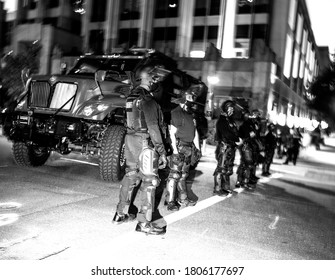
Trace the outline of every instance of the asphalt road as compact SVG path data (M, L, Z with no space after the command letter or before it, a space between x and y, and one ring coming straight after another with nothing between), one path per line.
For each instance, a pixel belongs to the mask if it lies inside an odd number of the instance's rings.
M186 260L190 261L207 260L335 260L335 173L334 146L322 147L322 151L316 151L311 148L304 150L297 165L283 166L278 158L273 165L271 178L261 178L255 191L244 191L228 198L223 198L212 195L215 162L213 146L207 146L206 151L196 170L191 172L188 184L193 198L198 200L197 206L186 208L174 213L167 212L162 202L163 188L158 188L156 199L158 208L154 215L156 223L167 228L167 233L163 236L149 236L134 231L136 222L119 225L111 224L118 198L119 184L102 181L94 160L71 154L65 158L54 153L44 166L36 168L25 168L16 166L11 155L11 143L0 135L0 260L118 260L133 261L138 259L145 260ZM163 171L162 178L167 175ZM235 175L231 180L235 183Z

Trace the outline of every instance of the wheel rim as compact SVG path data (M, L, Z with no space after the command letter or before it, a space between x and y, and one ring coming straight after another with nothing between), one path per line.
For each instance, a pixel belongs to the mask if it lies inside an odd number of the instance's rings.
M44 156L44 155L48 153L48 152L47 148L43 147L32 147L32 150L35 156L38 157Z

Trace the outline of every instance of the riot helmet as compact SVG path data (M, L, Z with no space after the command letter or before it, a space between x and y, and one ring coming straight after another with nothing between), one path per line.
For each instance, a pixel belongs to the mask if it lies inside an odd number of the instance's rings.
M145 88L149 91L155 90L157 88L155 84L164 80L171 72L160 65L145 65L136 71L135 78L137 83L138 82L141 86Z
M228 115L226 116L230 117L234 114L235 108L235 102L231 100L226 100L228 101L223 102L221 106L221 110L223 114Z
M260 110L256 109L252 110L252 117L255 119L260 119L262 114Z
M274 123L269 123L267 127L269 128L267 129L271 132L274 132L275 131L275 127Z

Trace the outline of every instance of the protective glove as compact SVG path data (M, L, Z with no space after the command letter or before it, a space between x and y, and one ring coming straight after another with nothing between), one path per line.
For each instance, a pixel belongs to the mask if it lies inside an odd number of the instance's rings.
M158 161L159 165L158 168L160 169L164 169L166 167L167 163L168 163L167 158L165 154L162 154L159 158L159 163Z

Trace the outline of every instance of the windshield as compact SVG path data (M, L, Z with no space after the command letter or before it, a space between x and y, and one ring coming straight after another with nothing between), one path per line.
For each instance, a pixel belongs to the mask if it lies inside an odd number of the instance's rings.
M75 65L69 72L70 75L77 74L93 75L98 70L106 70L111 72L122 76L126 76L126 71L133 71L136 66L141 60L140 58L95 58L86 57L79 59Z

